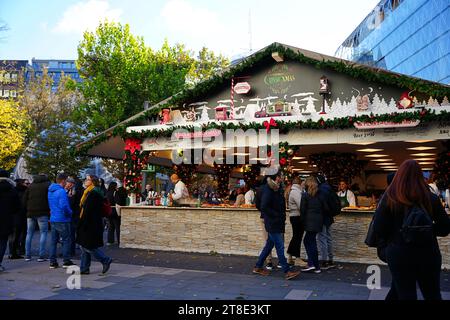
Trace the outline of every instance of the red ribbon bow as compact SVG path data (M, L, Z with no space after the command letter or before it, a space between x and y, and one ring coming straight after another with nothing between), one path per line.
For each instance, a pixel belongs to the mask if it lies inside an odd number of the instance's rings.
M276 121L272 118L271 117L270 122L268 121L264 121L263 125L265 126L267 134L270 130L271 125L273 127L277 127L277 125Z

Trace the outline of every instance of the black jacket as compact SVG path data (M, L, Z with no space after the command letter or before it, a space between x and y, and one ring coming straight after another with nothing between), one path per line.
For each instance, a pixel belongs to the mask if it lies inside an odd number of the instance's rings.
M47 176L40 175L33 178L33 183L29 186L24 195L24 206L26 210L28 219L29 218L44 216L49 216L50 210L48 200L48 189L51 184Z
M126 191L124 187L119 187L117 191L116 190L115 199L115 203L121 206L126 206L127 202L127 200L128 196Z
M313 197L307 193L302 193L301 208L300 210L301 214L301 220L304 225L305 231L312 232L321 232L324 224L324 220L323 209L322 207L320 189L319 192Z
M375 212L373 220L373 230L378 240L385 245L393 244L399 246L408 246L402 242L400 232L403 223L404 215L408 208L403 206L396 208L393 212L387 204L387 197L383 196ZM430 192L432 204L432 212L430 213L434 223L433 227L435 236L439 236L443 237L448 235L450 232L450 218L446 213L438 197ZM428 252L439 250L437 239L432 243L432 247L427 249Z
M73 213L72 215L72 219L78 219L80 214L80 203L84 190L82 183L76 183L74 187L75 193L70 197L69 198L69 202Z
M28 188L22 185L17 185L16 188L20 201L20 206L19 213L15 222L18 227L24 223L26 224L26 216L27 214L26 209L24 205L24 201L23 201L25 193L27 189Z
M280 188L277 192L270 188L268 184L262 185L261 195L261 202L260 206L261 214L264 220L265 228L268 233L285 233L286 209L284 194L283 190Z
M331 207L331 206L330 202L334 199L330 197L332 197L334 192L330 185L326 182L319 185L319 197L323 206L323 224L327 226L327 227L331 226L334 222L334 219L332 214L327 208Z
M76 242L83 247L89 249L95 249L103 246L103 234L104 228L103 224L102 209L104 199L100 191L96 188L88 194L87 198L83 206L83 214L78 221Z
M4 239L8 237L13 231L13 224L16 217L19 213L20 207L20 199L18 194L13 185L6 180L2 180L0 183L0 238Z

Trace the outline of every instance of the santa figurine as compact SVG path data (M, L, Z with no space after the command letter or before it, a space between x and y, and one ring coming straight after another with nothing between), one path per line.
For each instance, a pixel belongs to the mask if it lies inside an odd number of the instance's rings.
M397 107L400 109L406 109L411 108L415 105L414 104L412 96L411 98L408 92L404 92L401 96L399 101L397 103Z
M170 109L162 109L161 113L161 117L160 124L168 124L171 120L170 113Z

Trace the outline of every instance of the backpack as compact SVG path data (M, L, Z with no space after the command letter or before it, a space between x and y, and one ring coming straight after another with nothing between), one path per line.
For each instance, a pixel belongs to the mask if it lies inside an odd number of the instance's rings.
M418 246L424 246L432 244L435 238L433 230L433 221L430 215L422 208L417 206L413 206L405 216L403 222L402 226L400 230L401 237L404 242L409 245Z
M257 190L255 194L254 201L256 208L260 211L261 211L260 206L261 206L261 202L262 190L264 186L265 185L261 185Z

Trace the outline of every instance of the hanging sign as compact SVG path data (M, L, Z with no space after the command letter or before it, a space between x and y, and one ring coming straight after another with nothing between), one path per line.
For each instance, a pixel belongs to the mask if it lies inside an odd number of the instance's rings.
M238 82L234 87L234 92L237 94L247 94L251 89L251 87L249 83L247 82Z
M356 128L361 130L366 129L373 129L394 128L398 128L415 127L420 124L420 120L402 120L404 121L398 123L390 121L365 122L355 122L354 125Z

